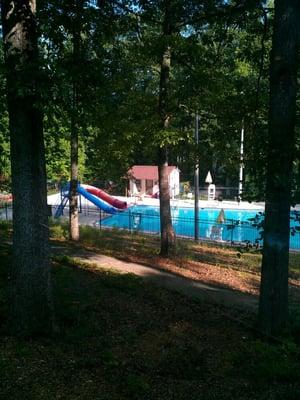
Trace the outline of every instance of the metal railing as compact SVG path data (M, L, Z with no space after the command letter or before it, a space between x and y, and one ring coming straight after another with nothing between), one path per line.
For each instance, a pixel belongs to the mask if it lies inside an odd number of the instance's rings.
M125 230L132 233L136 232L153 235L160 235L160 220L159 213L136 212L130 209L120 212L114 215L107 214L92 206L80 207L79 220L80 224L93 226L99 229L110 229ZM243 221L228 219L223 223L219 223L211 220L199 219L199 240L223 243L234 245L241 244L250 247L261 247L263 242L262 235L262 227L257 225L257 221ZM175 232L178 237L190 239L194 239L194 218L178 216L173 209L172 221ZM300 229L296 229L291 228L290 245L290 250L300 250ZM12 204L0 204L0 220L12 220ZM67 219L69 211L67 206L61 219ZM52 215L54 215L57 206L52 206Z
M246 223L234 220L227 220L223 223L219 223L209 220L199 219L199 239L208 241L228 243L233 245L242 243L248 245L259 247L262 243L260 232L257 228L252 226L251 223ZM127 230L131 232L139 232L154 235L160 235L160 219L159 215L140 212L134 212L129 209L126 211L113 216L106 217L102 220L99 220L96 224L101 229L116 229ZM194 239L194 218L175 216L173 214L172 219L173 227L177 236L183 238Z
M0 203L0 220L12 220L12 204L10 203Z

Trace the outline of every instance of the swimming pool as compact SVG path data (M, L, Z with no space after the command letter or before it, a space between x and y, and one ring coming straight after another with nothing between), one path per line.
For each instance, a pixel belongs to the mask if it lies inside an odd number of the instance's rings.
M261 234L261 228L254 222L260 222L263 218L262 212L258 210L244 210L224 209L225 220L226 219L224 223L218 223L217 220L221 210L219 209L203 208L199 210L199 235L201 239L234 242L234 243L249 242L255 244L262 244ZM135 205L124 211L113 215L101 221L102 226L112 227L134 231L146 232L153 234L159 234L160 228L159 207L140 205ZM177 236L192 238L194 237L194 208L186 208L172 207L171 210L173 226ZM290 244L290 249L300 249L300 234L298 231L291 235ZM292 218L291 223L292 227L296 225L296 221ZM257 221L253 221L256 217Z

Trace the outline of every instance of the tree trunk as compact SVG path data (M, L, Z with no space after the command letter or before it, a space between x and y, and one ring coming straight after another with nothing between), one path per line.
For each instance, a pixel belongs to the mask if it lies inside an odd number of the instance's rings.
M175 245L175 233L172 225L169 188L168 175L168 170L167 147L159 147L158 154L159 189L160 209L161 244L160 255L165 256L169 255L170 246ZM170 116L168 112L168 102L169 80L171 61L171 47L167 45L163 53L161 61L159 97L159 113L161 121L161 129L168 129L170 121ZM163 32L164 39L166 42L168 37L171 33L171 30L169 20L170 17L168 8L166 8Z
M264 238L259 308L259 327L262 332L268 335L276 334L286 327L288 320L288 273L290 226L290 211L292 166L295 148L295 137L294 133L297 83L297 50L299 30L299 0L275 0L275 15L270 74L269 140L268 148L267 169L266 196Z
M80 40L80 28L74 24L73 33L73 86L72 112L71 113L71 138L70 142L71 146L71 169L70 192L69 205L70 203L69 211L70 233L70 239L73 241L79 241L79 227L78 204L77 188L78 184L78 151L79 143L78 134L79 130L78 119L78 83L77 68L79 64Z
M51 294L49 256L46 179L45 162L43 135L43 117L41 109L41 100L38 92L40 75L38 64L38 51L35 15L36 11L36 5L34 0L1 0L5 58L7 73L7 93L9 120L12 173L13 217L13 254L12 277L11 321L13 332L18 335L29 336L36 334L50 334L53 327L53 319Z
M70 140L71 148L71 175L70 186L69 211L70 233L70 239L73 241L79 241L79 227L78 204L78 198L77 194L78 178L78 128L76 112L77 108L76 89L75 85L73 85L73 108L71 118L71 142Z
M160 255L165 256L169 254L170 247L174 246L175 242L175 234L173 229L171 216L170 197L169 191L168 168L167 153L166 148L161 148L159 151L159 163L158 163L160 199L160 216L161 238L161 246Z

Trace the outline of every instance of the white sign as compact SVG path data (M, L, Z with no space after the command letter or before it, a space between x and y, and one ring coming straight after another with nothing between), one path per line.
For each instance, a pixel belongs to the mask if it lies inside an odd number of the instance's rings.
M208 171L205 181L206 183L211 184L213 182L212 177L210 171Z

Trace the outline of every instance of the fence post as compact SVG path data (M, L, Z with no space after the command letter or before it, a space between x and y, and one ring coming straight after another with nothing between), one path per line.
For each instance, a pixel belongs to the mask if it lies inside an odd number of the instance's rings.
M99 228L101 231L102 227L102 211L100 208L99 217Z
M81 195L78 196L79 200L79 213L82 213L82 206Z
M131 222L131 210L128 211L129 220L129 224L128 225L130 233L132 233Z
M6 220L8 220L8 207L6 202L5 204L5 212Z
M234 227L233 221L232 219L231 224L232 222L231 236L231 245L233 245L233 232L235 225Z

